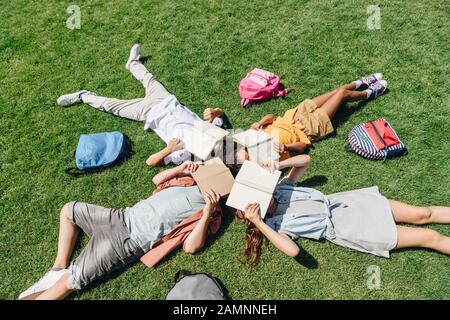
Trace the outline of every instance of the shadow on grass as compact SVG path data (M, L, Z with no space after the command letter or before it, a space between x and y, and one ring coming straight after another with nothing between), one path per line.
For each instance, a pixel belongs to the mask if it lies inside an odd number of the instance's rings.
M298 256L294 258L300 265L309 269L317 269L319 265L318 261L308 252L303 248L302 247Z
M328 179L326 176L322 175L317 175L312 177L311 177L300 182L299 185L304 187L315 188L326 184L328 180Z
M351 116L355 113L359 111L363 108L370 102L372 102L372 100L361 100L363 101L359 101L356 105L349 106L348 103L344 103L338 110L332 119L332 123L335 130L343 124L348 121ZM385 95L389 93L389 89L387 89L385 93L382 95ZM329 136L333 136L335 134L333 134Z
M361 110L367 103L367 101L362 101L353 106L349 106L349 104L348 103L344 103L338 110L334 116L331 120L333 127L335 131L346 122L347 122L352 115L357 112ZM334 133L328 137L336 135Z
M225 112L222 118L223 120L223 129L228 130L234 129L233 128L233 126L226 113Z
M428 248L427 248L412 247L408 248L393 249L389 252L392 254L393 252L394 254L406 252L411 251L426 251L432 253L439 254L437 255L447 256L446 254L438 252L432 249Z
M151 55L147 55L145 56L141 56L139 59L139 61L143 64L144 64L148 61L152 59L152 56Z

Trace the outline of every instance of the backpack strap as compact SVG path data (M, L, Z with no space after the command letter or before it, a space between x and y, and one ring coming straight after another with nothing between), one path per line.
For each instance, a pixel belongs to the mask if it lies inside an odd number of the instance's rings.
M289 91L289 89L287 88L283 90L279 90L275 93L274 94L275 97L282 97L286 95Z
M387 144L374 124L373 121L369 121L370 124L374 130L376 134L384 146L384 148L383 148L386 152L386 154L383 160L383 161L387 159L388 148Z
M241 106L245 108L247 106L250 104L251 100L244 98L242 98L241 101Z
M76 178L77 177L81 176L89 172L87 171L82 171L77 168L73 167L70 167L65 169L65 173L71 176Z
M372 120L371 122L369 122L378 137L383 144L384 146L384 150L387 150L388 149L387 145L385 141L382 137L380 133L374 124Z
M355 151L353 147L349 144L347 144L344 148L345 151L351 153L355 153Z
M176 283L186 276L191 275L192 275L192 272L189 271L184 269L180 269L182 270L177 271L174 277L174 283Z

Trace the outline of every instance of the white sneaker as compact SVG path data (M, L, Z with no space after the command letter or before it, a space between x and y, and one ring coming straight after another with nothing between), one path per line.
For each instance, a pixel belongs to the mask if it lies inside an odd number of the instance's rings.
M134 44L131 49L130 52L130 54L127 62L125 66L128 70L130 69L130 65L132 61L139 60L140 56L140 45L138 44Z
M51 270L44 275L41 279L32 286L23 292L19 295L19 300L21 300L25 299L30 296L33 295L39 294L53 286L68 270L66 269L56 270Z
M370 85L375 83L383 79L383 74L381 73L375 73L361 78L358 80L360 84L359 87L355 90L363 90L368 89Z
M84 93L88 93L89 92L85 90L81 90L83 91L80 91L64 95L60 96L57 100L57 104L64 107L70 106L74 104L81 103L82 101L80 96Z
M370 85L368 89L367 90L367 99L374 99L380 96L385 93L388 88L388 84L386 80L380 80Z

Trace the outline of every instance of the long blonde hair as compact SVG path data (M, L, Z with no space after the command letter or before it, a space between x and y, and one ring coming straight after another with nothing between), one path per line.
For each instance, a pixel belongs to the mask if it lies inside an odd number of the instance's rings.
M244 247L244 255L247 261L252 265L257 265L261 256L262 244L269 241L264 235L255 225L245 218L244 211L238 210L234 213L237 219L242 222L246 225L246 231Z

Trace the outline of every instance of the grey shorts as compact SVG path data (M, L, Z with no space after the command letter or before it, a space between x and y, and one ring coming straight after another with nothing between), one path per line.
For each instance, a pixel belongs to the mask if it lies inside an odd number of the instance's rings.
M81 228L90 238L89 242L76 259L70 264L69 271L68 286L70 289L79 290L96 280L109 273L123 269L126 266L138 260L144 253L142 249L131 239L126 225L125 218L127 211L126 209L113 209L80 202L72 202L68 204L68 218L75 225Z

